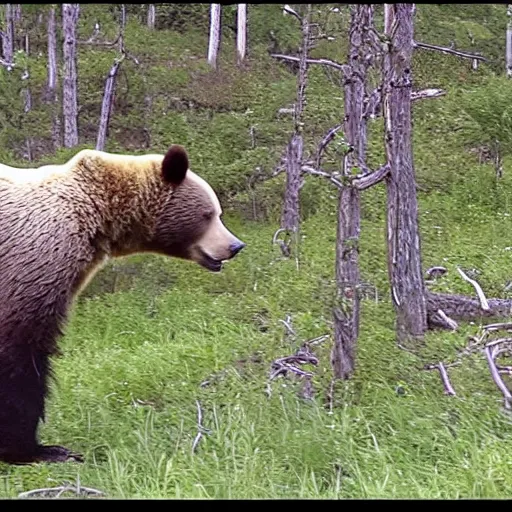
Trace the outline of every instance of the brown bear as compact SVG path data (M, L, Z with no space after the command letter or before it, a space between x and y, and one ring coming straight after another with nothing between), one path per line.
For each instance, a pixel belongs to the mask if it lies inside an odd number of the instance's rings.
M65 164L45 166L33 169L21 169L0 165L0 461L12 463L83 461L82 456L60 446L39 445L37 434L38 422L43 419L50 374L50 357L58 352L57 343L73 300L97 271L109 258L145 252L151 252L194 261L212 272L220 271L224 261L234 257L245 245L226 229L221 219L221 207L216 195L208 183L190 170L186 151L180 145L172 145L165 155L127 156L89 150L80 151Z

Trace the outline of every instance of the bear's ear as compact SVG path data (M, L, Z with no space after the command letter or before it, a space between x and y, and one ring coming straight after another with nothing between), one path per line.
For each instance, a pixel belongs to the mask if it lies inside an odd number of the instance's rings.
M179 185L184 179L189 165L187 152L181 145L172 145L169 149L164 158L162 164L162 176L165 181L175 186Z

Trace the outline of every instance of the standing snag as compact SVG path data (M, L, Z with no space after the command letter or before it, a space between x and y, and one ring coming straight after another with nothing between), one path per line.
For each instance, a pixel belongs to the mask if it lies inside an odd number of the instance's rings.
M245 58L246 52L246 45L247 23L247 4L238 4L237 9L237 54L238 64L241 64Z
M156 13L156 8L155 4L148 4L147 23L147 27L150 29L154 29L155 27Z
M388 267L392 299L396 314L396 329L399 343L421 338L427 329L427 310L424 281L422 275L420 241L418 222L418 208L412 146L411 108L413 35L413 4L385 4L385 35L387 41L383 59L383 101L385 132L385 145L389 172L386 178L387 192L387 221Z
M63 29L64 33L63 49L64 65L63 94L64 141L64 146L68 148L78 145L78 112L77 89L77 65L76 48L77 44L76 35L76 30L79 14L79 4L62 4Z
M209 36L208 59L208 63L215 69L217 66L217 60L220 43L220 36L221 14L221 4L211 4L210 13L210 31Z
M7 63L6 67L9 72L13 68L9 63L13 63L14 49L14 12L12 4L5 4L5 23L4 30L2 36L2 44L3 60Z
M24 100L24 114L27 115L32 109L32 96L30 88L28 82L30 75L28 67L29 45L29 38L28 34L25 34L24 43L25 49L26 65L21 79L27 82L26 86L22 89L22 93ZM32 142L30 135L27 135L25 139L25 157L30 163L33 159Z
M108 131L109 123L113 107L114 95L116 84L116 80L119 69L126 55L124 44L124 32L126 20L126 12L125 5L121 4L120 31L117 39L121 56L115 59L114 63L109 72L105 82L105 86L100 117L100 121L97 138L96 146L96 150L103 151L105 146Z
M61 131L59 109L59 101L57 85L58 85L57 47L56 25L55 12L55 6L51 5L48 14L47 30L48 34L47 38L48 52L48 79L47 84L48 100L51 104L52 114L52 141L54 150L58 149L61 145Z
M337 298L334 310L334 340L331 356L331 362L335 378L347 379L352 375L355 365L355 351L359 330L359 286L360 282L359 261L360 209L360 193L356 186L349 182L349 178L355 174L354 169L366 169L367 131L367 119L364 114L367 76L369 61L366 57L371 50L368 45L369 31L373 26L373 7L369 5L351 5L350 42L348 60L344 76L344 129L345 141L349 148L342 161L342 175L345 182L339 193L337 235L335 272L336 276Z
M297 80L297 92L294 110L294 129L286 150L286 180L283 209L281 220L281 229L293 237L293 241L295 245L295 250L298 250L299 212L299 194L301 183L301 171L303 160L303 113L306 103L306 95L308 64L307 59L310 42L311 4L307 4L305 16L301 17L295 13L296 17L300 20L302 33L301 51L299 61L299 70Z

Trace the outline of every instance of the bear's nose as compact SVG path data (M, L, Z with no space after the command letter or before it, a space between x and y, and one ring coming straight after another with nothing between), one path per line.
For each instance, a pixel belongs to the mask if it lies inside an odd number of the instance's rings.
M237 240L230 245L230 250L232 254L232 257L236 256L246 245L246 244L239 240Z

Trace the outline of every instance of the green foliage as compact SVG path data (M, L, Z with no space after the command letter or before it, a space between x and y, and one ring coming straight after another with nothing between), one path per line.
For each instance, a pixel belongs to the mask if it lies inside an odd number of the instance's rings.
M512 107L510 103L510 95L512 91L512 82L505 76L492 76L473 90L465 93L461 103L461 109L467 114L474 124L467 127L468 137L474 143L491 145L498 141L503 154L509 154L512 150Z

